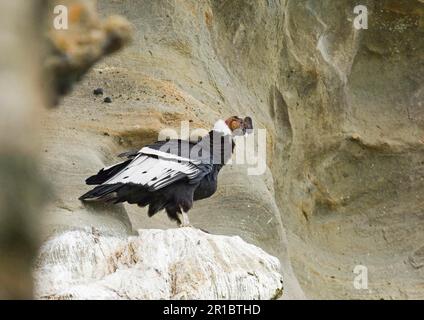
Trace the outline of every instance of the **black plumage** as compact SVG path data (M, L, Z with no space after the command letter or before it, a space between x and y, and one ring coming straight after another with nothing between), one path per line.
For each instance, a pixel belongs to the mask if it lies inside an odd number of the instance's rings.
M142 207L149 206L147 215L151 216L164 209L170 219L184 225L188 224L188 218L186 214L193 206L193 201L204 199L213 195L217 189L218 174L221 169L228 161L234 149L233 133L228 126L223 130L221 125L204 137L197 143L181 140L158 141L145 147L138 151L131 151L118 155L127 159L113 166L101 170L95 175L90 177L85 181L89 185L99 185L83 195L79 199L85 201L106 201L115 203L126 202ZM248 129L252 129L251 119L246 117L244 121L238 117L241 121L239 128L244 133Z

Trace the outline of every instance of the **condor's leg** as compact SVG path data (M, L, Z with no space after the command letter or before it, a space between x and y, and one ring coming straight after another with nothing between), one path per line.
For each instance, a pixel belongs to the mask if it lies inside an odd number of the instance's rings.
M181 211L182 219L182 224L181 222L180 227L191 227L189 220L188 213L183 211Z
M179 213L180 211L181 216L181 220L182 222L180 226L181 227L191 227L189 220L188 213L188 212L191 208L193 204L192 201L182 201L179 206L180 208Z
M175 202L177 206L179 209L178 211L180 215L180 219L182 222L179 227L191 227L188 216L188 211L192 208L193 204L194 185L189 187L181 188L179 192L175 198Z

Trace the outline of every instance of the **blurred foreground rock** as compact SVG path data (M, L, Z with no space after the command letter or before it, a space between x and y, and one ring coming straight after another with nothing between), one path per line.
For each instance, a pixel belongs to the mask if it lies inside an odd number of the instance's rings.
M47 72L51 78L54 99L53 104L57 103L57 96L62 96L70 91L74 83L81 80L82 76L97 62L102 58L119 50L131 41L132 34L131 25L124 17L116 15L111 15L106 18L102 19L97 15L96 5L97 1L93 0L59 0L49 0L49 5L47 19L47 31L48 52L45 61L45 67ZM68 19L66 29L57 29L54 25L54 21L58 18L61 11L55 11L56 5L66 9Z
M192 227L166 230L139 230L139 235L126 238L98 233L96 229L85 231L69 231L56 236L45 242L42 248L35 272L37 298L44 299L276 299L282 295L283 283L278 259L265 253L262 249L244 242L241 238L207 234Z
M78 81L87 70L104 56L120 49L129 41L131 33L129 23L121 17L114 16L103 20L96 18L94 2L71 0L65 1L18 0L0 2L0 46L2 50L0 57L0 183L2 187L0 195L0 299L28 299L32 297L33 285L31 274L32 264L40 243L40 227L43 216L42 206L49 196L53 196L52 190L39 173L39 157L41 149L40 134L40 123L45 107L56 103L59 95L67 93L74 82ZM59 3L69 8L70 30L53 30L53 6ZM51 30L46 36L45 28ZM45 48L48 41L49 48Z
M39 1L0 1L0 47L2 52L0 56L0 239L0 299L27 299L32 297L32 289L31 266L39 244L39 224L42 204L49 190L38 173L38 153L40 145L38 137L39 129L39 121L42 115L44 96L41 87L41 72L39 65L41 55L38 8Z

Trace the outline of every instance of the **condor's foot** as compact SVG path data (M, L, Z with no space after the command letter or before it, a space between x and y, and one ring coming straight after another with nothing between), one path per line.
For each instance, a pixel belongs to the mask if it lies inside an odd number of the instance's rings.
M194 228L194 226L190 224L184 224L182 223L178 225L180 226L178 227L183 228L187 227Z

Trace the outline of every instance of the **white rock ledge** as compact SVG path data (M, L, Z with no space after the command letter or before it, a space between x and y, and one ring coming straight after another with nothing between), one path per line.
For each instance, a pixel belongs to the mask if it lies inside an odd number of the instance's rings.
M99 234L95 231L69 231L53 237L43 244L35 269L36 297L40 299L274 299L279 297L283 291L279 260L253 245L247 243L237 236L232 237L208 234L193 228L180 228L165 230L147 229L139 231L139 235L126 238Z

